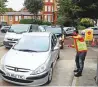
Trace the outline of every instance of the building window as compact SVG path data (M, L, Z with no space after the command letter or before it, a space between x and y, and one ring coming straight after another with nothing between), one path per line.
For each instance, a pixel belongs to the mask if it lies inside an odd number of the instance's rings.
M51 15L47 15L48 22L51 22Z
M9 21L12 21L12 16L9 16Z
M1 16L1 21L5 21L4 18L4 16Z
M44 20L47 21L47 15L44 15Z
M19 16L19 22L21 20L21 16Z
M52 5L51 9L52 7L52 12L54 12L54 9Z
M45 2L48 2L50 0L45 0Z
M53 2L53 0L50 0L50 2Z
M51 12L51 6L48 6L48 11Z
M28 16L24 16L24 19L28 19Z
M15 16L15 21L18 21L18 16Z
M47 7L49 6L45 6L45 11L47 11Z

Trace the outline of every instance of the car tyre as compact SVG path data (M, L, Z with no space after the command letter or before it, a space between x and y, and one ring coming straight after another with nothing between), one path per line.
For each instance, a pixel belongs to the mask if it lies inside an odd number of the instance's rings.
M53 68L51 67L48 75L48 79L47 84L51 83L53 74Z
M61 49L63 49L64 48L63 44L60 48Z
M10 47L5 47L5 49L10 49Z
M60 54L59 52L57 59L60 59Z

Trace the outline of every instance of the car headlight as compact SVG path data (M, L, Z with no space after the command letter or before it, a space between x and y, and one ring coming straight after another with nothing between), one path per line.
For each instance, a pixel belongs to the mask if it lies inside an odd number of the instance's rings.
M45 71L47 67L46 66L44 63L43 65L42 65L38 68L36 70L32 71L31 75L34 75L39 74Z

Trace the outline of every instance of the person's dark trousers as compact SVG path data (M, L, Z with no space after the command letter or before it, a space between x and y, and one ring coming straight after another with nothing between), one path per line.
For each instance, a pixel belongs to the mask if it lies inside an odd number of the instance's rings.
M76 62L76 66L79 73L80 71L81 75L84 67L84 63L87 52L77 52L75 62Z

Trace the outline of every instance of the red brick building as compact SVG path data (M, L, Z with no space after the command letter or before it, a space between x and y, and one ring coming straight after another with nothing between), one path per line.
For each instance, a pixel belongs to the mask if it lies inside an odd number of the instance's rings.
M50 22L51 22L55 23L57 20L57 4L56 0L44 0L44 7L42 12L43 20Z
M4 15L0 15L0 21L3 22L7 22L9 25L14 24L19 24L19 21L22 19L29 19L34 18L34 15L29 12L28 11L26 8L23 8L19 11L17 12L13 11L10 7L9 10L8 8L9 12L5 12L5 14ZM43 10L42 11L38 13L38 18L44 21L46 21L51 22L55 24L57 20L57 5L56 0L43 0L44 4Z

